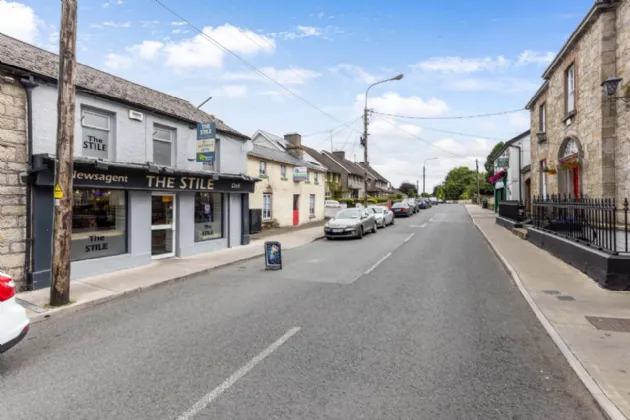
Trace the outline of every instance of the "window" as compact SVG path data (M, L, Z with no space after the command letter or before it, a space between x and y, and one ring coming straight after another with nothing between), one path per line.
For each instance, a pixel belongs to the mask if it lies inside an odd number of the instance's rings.
M271 220L272 218L272 194L268 193L264 193L263 196L263 202L262 219L265 220Z
M71 261L77 261L123 254L127 252L126 191L99 189L75 189L73 196L71 254Z
M314 174L314 183L317 184L319 183L318 177L318 173L316 171Z
M282 178L286 178L286 165L281 165L281 176Z
M196 192L194 203L194 220L195 224L194 233L194 242L200 242L224 237L223 236L223 228L222 193L216 193Z
M261 175L265 175L267 174L267 170L266 163L265 161L260 161L259 164L259 174Z
M545 133L546 131L546 103L544 103L540 105L539 112L539 132L541 133Z
M173 158L173 143L175 136L174 130L154 125L153 130L153 162L156 164L166 166L173 166L172 156Z
M84 109L81 116L82 134L82 154L83 156L106 160L109 159L110 141L111 117L108 113Z
M546 161L541 159L540 164L540 176L539 180L540 184L539 188L540 194L542 197L546 197L547 193L547 189L546 182L547 174L544 170L547 168Z
M309 200L309 217L315 217L315 195L310 195Z
M575 110L575 65L573 64L566 70L566 84L565 89L566 89L565 93L566 97L566 112L569 113Z

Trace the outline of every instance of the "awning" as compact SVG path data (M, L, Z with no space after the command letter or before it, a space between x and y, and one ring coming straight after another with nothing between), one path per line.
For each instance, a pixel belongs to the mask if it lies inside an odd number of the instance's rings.
M254 192L255 184L260 179L241 174L223 174L214 172L183 170L151 164L143 164L103 161L81 157L75 157L73 167L73 186L78 187L104 188L117 189L136 190L201 191L248 193ZM55 156L48 154L33 155L33 169L30 175L35 185L54 186L54 168Z

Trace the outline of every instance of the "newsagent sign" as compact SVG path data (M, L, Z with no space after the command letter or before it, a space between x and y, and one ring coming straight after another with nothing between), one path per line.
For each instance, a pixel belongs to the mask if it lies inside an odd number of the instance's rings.
M82 169L76 165L73 174L73 186L78 187L107 188L116 188L134 190L162 190L185 191L201 191L254 193L255 182L248 180L238 180L222 178L215 180L210 176L189 174L157 174L139 171L131 171L114 167L104 171L93 168ZM38 173L37 185L53 185L53 174L51 170Z

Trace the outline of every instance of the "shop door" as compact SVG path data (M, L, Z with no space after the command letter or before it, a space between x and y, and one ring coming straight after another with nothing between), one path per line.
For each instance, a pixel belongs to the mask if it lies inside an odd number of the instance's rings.
M293 197L293 226L297 226L299 223L299 194L294 194Z
M576 199L579 198L579 170L578 168L574 168L572 169L573 185L573 194Z
M175 255L175 234L176 230L175 207L176 196L173 194L156 193L152 195L151 230L151 240L152 258L157 259L171 257Z

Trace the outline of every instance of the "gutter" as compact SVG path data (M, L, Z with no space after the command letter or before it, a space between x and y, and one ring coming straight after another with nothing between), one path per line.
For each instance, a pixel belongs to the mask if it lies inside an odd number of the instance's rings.
M26 228L24 273L25 283L25 290L33 290L32 265L32 249L33 245L32 220L32 184L30 175L33 167L32 161L33 147L33 109L32 90L40 85L34 81L31 75L28 79L24 78L19 81L26 90L27 98L27 147L26 154L28 161L27 171L28 170L26 189Z

